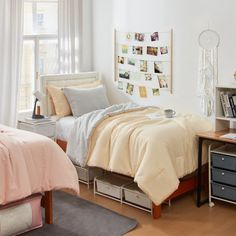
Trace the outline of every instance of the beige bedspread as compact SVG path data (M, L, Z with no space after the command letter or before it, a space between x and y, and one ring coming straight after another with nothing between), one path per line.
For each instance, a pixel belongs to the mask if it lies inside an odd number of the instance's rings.
M88 160L87 164L90 166L95 166L115 172L134 177L135 181L138 185L150 198L157 205L161 203L178 188L180 178L196 170L197 164L197 139L195 135L197 131L206 131L211 129L209 122L197 116L189 114L179 114L177 117L168 119L160 115L164 112L157 108L148 108L138 111L132 111L105 118L96 128L92 135L89 145Z
M72 190L75 194L79 194L79 189L77 173L73 165L69 159L56 143L50 139L43 136L20 130L15 129L0 125L0 205L1 205L24 198L34 193L66 188Z

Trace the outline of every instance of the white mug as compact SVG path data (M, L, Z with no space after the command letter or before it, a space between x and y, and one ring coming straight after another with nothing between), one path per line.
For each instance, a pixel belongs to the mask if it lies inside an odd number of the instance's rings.
M170 118L175 117L173 116L177 113L173 110L171 109L166 109L165 111L164 109L164 113L166 117L166 118Z

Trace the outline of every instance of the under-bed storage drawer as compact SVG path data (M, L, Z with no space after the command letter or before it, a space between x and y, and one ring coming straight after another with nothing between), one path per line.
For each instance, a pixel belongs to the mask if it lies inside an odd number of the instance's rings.
M216 167L225 169L229 170L236 171L236 157L230 156L224 154L216 153L212 152L212 163L213 167Z
M216 197L222 198L227 200L236 201L236 188L229 186L221 184L215 183L213 181L212 186L212 195Z
M236 172L233 172L221 169L216 168L212 168L212 180L218 182L231 185L234 186L236 186Z
M98 177L96 177L94 181L95 185L94 186L94 191L95 193L105 195L116 199L121 200L122 196L122 192L121 190L122 186L126 185L132 181L131 179L126 177L114 174L108 174Z
M26 199L3 206L0 206L0 236L17 235L38 228L42 226L41 203L41 198L42 198L41 194L37 194Z
M141 207L144 208L151 210L152 206L152 202L151 201L146 194L141 191L143 190L140 190L136 183L132 183L132 184L127 185L123 187L123 195L124 193L123 199L123 203L130 203Z
M99 168L93 167L81 167L77 165L75 165L78 175L80 181L82 181L88 183L92 181L93 181L96 176L100 176L103 175L103 170Z

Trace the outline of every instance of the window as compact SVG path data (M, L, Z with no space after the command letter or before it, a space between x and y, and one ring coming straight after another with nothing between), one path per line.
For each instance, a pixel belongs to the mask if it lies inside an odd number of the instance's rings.
M58 4L57 0L24 0L24 29L23 52L23 57L21 75L20 89L20 93L19 110L27 110L32 108L33 100L33 96L32 94L34 90L38 89L39 83L38 79L40 75L49 74L53 74L58 73Z

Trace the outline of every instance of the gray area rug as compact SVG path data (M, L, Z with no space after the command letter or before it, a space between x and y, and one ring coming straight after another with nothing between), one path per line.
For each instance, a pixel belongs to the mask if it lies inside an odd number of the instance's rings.
M39 236L43 235L62 236L120 236L126 233L135 228L138 224L136 220L121 215L117 213L90 202L77 197L75 197L63 192L54 192L53 195L54 221L54 225L49 225L45 224L42 228L32 231L26 234L28 236Z

